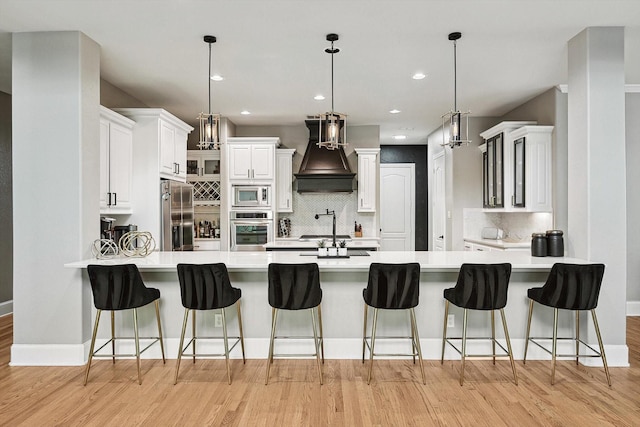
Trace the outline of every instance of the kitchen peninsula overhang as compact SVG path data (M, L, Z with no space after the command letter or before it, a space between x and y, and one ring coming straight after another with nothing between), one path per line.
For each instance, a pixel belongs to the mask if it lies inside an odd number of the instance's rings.
M353 192L353 179L355 175L350 168L346 156L342 147L332 150L318 146L319 126L318 120L306 120L305 123L309 130L310 136L301 165L299 172L295 175L297 182L297 189L298 193L323 193L344 192L349 193Z

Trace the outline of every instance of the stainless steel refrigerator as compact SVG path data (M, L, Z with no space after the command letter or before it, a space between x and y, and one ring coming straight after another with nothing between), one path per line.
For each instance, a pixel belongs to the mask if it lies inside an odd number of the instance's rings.
M193 185L167 180L161 180L161 191L162 239L161 247L163 251L193 251L194 212L193 201Z

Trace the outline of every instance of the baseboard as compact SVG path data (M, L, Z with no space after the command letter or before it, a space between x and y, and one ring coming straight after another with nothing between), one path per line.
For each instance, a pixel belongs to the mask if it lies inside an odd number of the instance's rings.
M89 349L89 341L83 344L73 345L27 345L13 344L11 351L11 366L77 366L85 364ZM325 339L324 347L326 359L359 359L362 355L362 340L357 338L341 339ZM274 352L278 354L307 354L298 358L310 358L314 351L313 342L309 340L277 340ZM246 338L245 343L245 355L247 359L266 359L268 354L269 338ZM629 367L628 347L624 345L605 345L608 366L613 367ZM410 350L409 340L388 340L376 339L375 353L396 353ZM421 346L424 360L440 360L442 347L442 339L421 339ZM206 353L213 354L222 352L221 340L214 341L200 341L197 345L197 353ZM169 338L164 340L166 359L177 359L179 338ZM491 349L487 342L474 341L467 344L468 354L488 354ZM550 360L550 355L531 343L528 349L527 360ZM516 339L511 341L515 360L523 360L525 339ZM145 359L161 359L160 345L154 345L140 356ZM458 360L461 356L448 344L445 348L445 360ZM118 344L117 352L133 353L133 342L128 341ZM580 362L587 366L602 366L600 358L581 358ZM559 343L558 353L571 353L573 343L566 342ZM238 359L242 357L241 348L239 344L231 352L230 358ZM379 359L407 358L411 356L398 357L379 355ZM140 345L144 347L144 340Z
M13 312L13 300L11 300L4 302L0 303L0 317L5 315L10 314Z
M629 316L640 316L640 301L627 301L626 306L626 315Z

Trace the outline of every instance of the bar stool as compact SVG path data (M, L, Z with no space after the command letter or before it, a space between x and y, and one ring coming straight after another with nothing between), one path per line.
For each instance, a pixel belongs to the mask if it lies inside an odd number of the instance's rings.
M584 264L586 265L557 263L553 266L545 283L542 287L528 289L528 296L530 300L523 364L526 360L529 340L552 356L551 385L555 382L556 357L575 357L576 366L579 362L579 357L601 357L606 375L608 385L611 386L611 381L595 310L597 304L605 266L601 264ZM534 301L554 309L553 337L530 337L531 322L533 311ZM579 317L580 311L587 311L591 312L593 322L600 350L599 352L580 339L580 326ZM575 322L576 334L575 338L559 338L557 334L559 309L575 311ZM575 354L557 354L557 340L575 340ZM552 340L552 347L551 351L535 340ZM594 354L579 354L580 343L581 343Z
M449 343L461 356L460 386L463 386L464 379L465 359L470 358L478 358L491 356L495 366L497 344L510 360L515 384L518 384L516 370L504 311L507 301L507 293L511 270L511 264L462 264L455 287L444 290L445 306L443 326L441 365L444 361L445 343ZM491 312L491 337L467 337L467 324L468 310L482 310ZM447 321L450 303L464 309L463 316L463 337L447 338ZM468 355L466 345L467 339L482 340L490 340L492 344L492 355ZM495 339L495 310L500 310L507 348ZM458 349L450 340L461 340L462 348Z
M159 313L159 303L160 293L158 289L152 288L147 288L144 284L138 269L133 263L124 265L88 265L87 269L93 294L94 305L97 310L87 365L85 373L84 384L86 386L93 357L111 357L114 364L116 357L128 357L136 355L138 383L142 383L140 368L140 354L145 351L155 343L159 342L161 348L163 363L165 362L161 323ZM139 337L138 328L137 308L150 304L155 301L155 308L159 337ZM114 311L133 309L134 331L135 337L115 337ZM94 351L96 338L100 317L103 310L111 311L111 339ZM135 354L115 354L115 341L125 339L135 339ZM102 355L96 354L111 342L112 345L111 355ZM154 340L141 351L140 349L139 339L150 339Z
M275 354L275 356L282 357L315 356L316 358L320 384L323 383L320 357L324 361L324 350L322 334L322 326L321 307L322 293L319 276L319 269L317 263L292 264L270 263L268 267L268 297L269 303L272 308L272 324L268 358L267 362L265 384L268 384L270 367L273 362L274 354L274 340L279 339L288 339L313 338L315 347L315 354ZM313 333L313 337L305 336L292 337L276 336L276 327L279 310L306 310L310 310Z
M181 359L188 347L192 345L192 352L185 355L192 356L194 364L197 356L225 356L228 384L231 384L231 380L229 360L229 354L239 342L242 349L243 363L245 363L245 356L240 302L241 290L231 286L227 269L225 263L215 264L178 264L177 269L181 292L182 305L185 309L175 374L174 384L177 383L180 364ZM216 337L196 336L196 311L221 310L223 337ZM236 340L229 349L225 309L236 303L239 328L239 337L229 337ZM222 339L224 344L224 353L212 354L196 354L196 340L211 340ZM184 340L189 312L192 312L192 338L184 347Z
M420 265L417 263L397 264L371 263L370 267L367 287L363 290L364 308L364 316L362 362L365 360L365 348L369 348L369 356L370 362L367 383L370 385L374 355L391 356L412 356L414 365L416 354L419 358L420 366L423 384L426 383L421 350L414 308L418 305L419 295ZM409 310L410 320L411 336L391 337L393 336L376 337L378 314L379 309L388 310ZM376 339L411 339L412 353L374 353ZM373 307L374 311L371 337L367 336L368 307Z

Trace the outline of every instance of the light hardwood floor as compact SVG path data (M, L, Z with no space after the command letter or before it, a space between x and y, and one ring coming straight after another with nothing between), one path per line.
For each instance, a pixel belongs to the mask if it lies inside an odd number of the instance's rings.
M627 331L631 368L611 368L613 386L608 388L602 368L577 367L573 361L559 361L555 386L549 384L550 362L518 362L519 386L514 385L508 361L498 361L495 367L489 361L474 361L467 364L465 384L461 387L458 382L459 361L446 361L443 367L436 361L425 361L427 384L422 386L419 368L408 361L375 361L371 386L366 383L366 368L358 360L327 360L324 366L324 385L319 386L314 360L276 360L272 368L269 386L264 386L265 360L232 361L232 385L227 384L224 360L198 360L194 366L188 359L182 361L179 384L173 385L174 359L167 362L143 360L143 385L137 385L135 361L119 360L114 366L109 359L94 362L87 387L82 386L84 367L8 367L12 334L12 316L0 317L0 426L27 426L80 425L87 426L172 425L187 426L220 425L243 426L420 426L443 425L504 426L548 425L559 426L640 426L640 317L628 318Z

